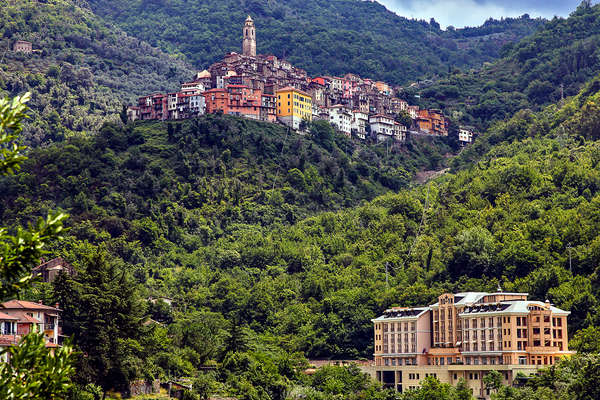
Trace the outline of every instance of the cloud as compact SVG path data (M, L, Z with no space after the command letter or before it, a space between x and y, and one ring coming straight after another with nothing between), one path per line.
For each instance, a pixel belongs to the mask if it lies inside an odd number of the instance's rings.
M377 0L389 9L405 17L429 20L432 16L444 27L451 25L458 27L481 25L487 18L514 17L520 16L526 13L534 17L539 16L550 18L556 15L566 16L580 4L581 0Z

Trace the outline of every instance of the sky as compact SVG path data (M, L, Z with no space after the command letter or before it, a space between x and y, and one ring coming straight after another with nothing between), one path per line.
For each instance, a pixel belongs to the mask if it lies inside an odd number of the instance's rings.
M556 15L566 17L580 4L582 0L376 0L389 9L404 17L428 20L433 17L444 28L450 25L455 27L474 26L480 25L490 17L496 18L521 16L526 13L533 17L543 16L550 19Z

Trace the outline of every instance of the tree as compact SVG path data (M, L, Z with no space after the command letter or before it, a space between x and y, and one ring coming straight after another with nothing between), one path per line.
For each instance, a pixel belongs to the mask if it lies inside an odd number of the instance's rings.
M483 381L486 388L487 389L491 391L498 391L502 385L502 374L499 372L495 370L491 370L483 377Z
M11 363L0 363L0 399L19 399L28 400L47 399L52 400L62 398L71 385L70 377L73 372L71 347L67 345L51 353L45 346L45 341L42 334L33 333L24 337L18 345L2 351L0 355L8 354ZM39 220L36 226L31 226L26 230L18 228L15 236L8 235L5 228L0 228L0 298L3 299L16 294L30 286L32 279L31 268L44 253L44 249L51 241L59 238L65 214L56 213L45 220ZM19 169L20 165L26 158L20 154L25 148L14 143L22 129L22 124L27 109L25 104L29 99L29 92L21 97L16 97L11 101L7 98L0 100L0 175L8 175Z
M123 123L123 124L127 124L128 120L127 109L129 108L125 105L123 105L122 108L121 112L119 114L120 118Z
M127 383L142 376L142 361L139 356L139 340L142 334L141 325L143 309L134 284L125 272L120 271L113 262L108 262L105 251L97 249L94 253L84 256L85 269L72 278L62 274L54 281L55 297L63 309L63 330L65 335L72 335L74 342L84 355L78 359L78 377L80 381L96 383L101 386L105 394L108 389L127 391Z
M600 353L600 327L592 326L581 330L576 333L570 343L570 347L575 350L579 353Z
M410 128L412 124L412 119L410 115L406 111L402 111L395 116L395 121L407 128Z

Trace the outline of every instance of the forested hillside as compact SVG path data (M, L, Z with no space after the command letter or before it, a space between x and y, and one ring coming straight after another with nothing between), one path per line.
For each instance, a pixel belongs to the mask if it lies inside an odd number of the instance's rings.
M167 326L133 327L114 358L109 375L96 378L103 385L117 385L126 376L193 376L200 381L199 391L235 394L244 398L276 399L299 384L301 393L325 393L333 388L297 374L306 357L367 357L373 352L371 319L391 305L407 306L430 303L443 291L494 290L500 283L505 290L529 292L532 299L548 300L572 312L569 325L574 348L597 351L593 339L600 325L598 211L600 185L597 105L600 101L599 80L594 80L576 97L538 113L523 111L486 134L487 143L500 142L479 155L481 162L425 186L384 195L355 208L322 213L293 222L310 211L356 202L362 190L380 192L394 182L375 172L383 167L353 149L347 152L345 138L326 135L327 125L313 125L312 139L297 137L287 143L273 126L227 117L210 116L197 122L167 125L142 123L121 128L107 125L97 139L76 139L32 152L22 174L2 181L2 220L21 223L49 208L61 207L72 214L68 240L56 244L55 253L66 256L83 273L71 280L59 280L54 288L40 287L28 295L62 302L65 309L65 326L79 338L86 331L79 318L83 304L97 305L88 296L105 286L108 298L130 290L136 282L143 296L174 298L174 309L160 302L146 304L146 313ZM133 291L122 306L137 321L145 312ZM384 395L355 377L358 392L373 398ZM207 363L217 363L219 373L197 375L196 369ZM338 372L325 370L323 379L354 380ZM81 345L91 351L97 345L86 340ZM388 286L384 275L387 262L390 273ZM246 182L236 193L236 179ZM352 386L347 382L336 386L339 390ZM278 164L285 165L277 182ZM386 163L401 162L393 155ZM118 278L122 270L131 278Z
M545 25L535 34L506 48L503 58L479 70L462 73L458 72L436 82L433 86L420 90L408 91L407 96L419 93L424 105L440 107L462 123L488 127L493 121L502 120L525 108L537 110L546 105L560 100L562 92L566 96L576 95L583 84L600 71L599 45L600 41L600 5L590 6L584 1L567 19L556 18Z
M167 51L184 56L198 67L203 68L220 59L227 52L241 50L241 27L247 15L251 14L257 26L258 53L271 53L288 60L297 66L306 69L310 75L357 73L365 77L384 80L394 84L403 84L415 79L440 73L446 74L450 68L480 66L483 62L495 59L504 44L517 41L535 31L544 21L527 17L497 21L490 20L483 27L461 30L441 31L438 23L412 20L396 15L378 3L354 0L170 0L166 1L144 0L87 0L94 12L112 21L129 33Z
M28 143L37 144L60 140L77 132L91 133L97 131L104 121L118 121L123 103L133 102L140 93L178 88L179 81L193 76L194 71L190 66L105 23L86 8L79 7L79 1L65 0L56 0L49 2L30 0L9 1L1 0L0 8L0 95L17 95L28 91L32 93L31 110L31 120L25 127L25 138ZM17 39L32 41L35 53L28 55L7 51Z

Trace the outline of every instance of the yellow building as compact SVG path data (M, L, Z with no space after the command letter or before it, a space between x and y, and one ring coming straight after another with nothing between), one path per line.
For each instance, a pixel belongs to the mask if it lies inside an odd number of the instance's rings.
M309 94L293 87L286 87L276 91L277 99L277 117L280 122L294 129L299 129L302 120L308 121L312 121L312 99Z

